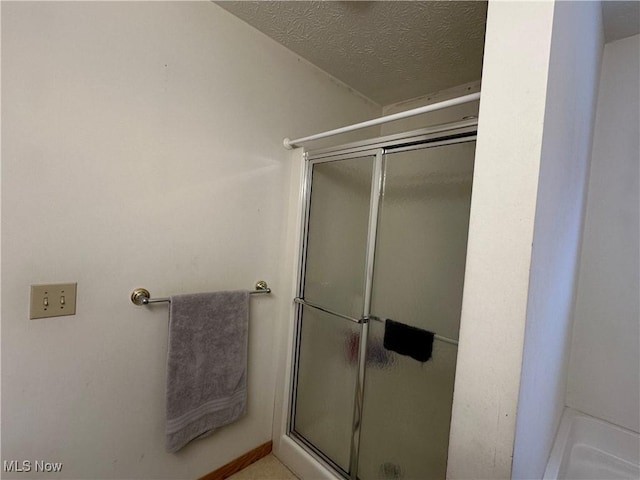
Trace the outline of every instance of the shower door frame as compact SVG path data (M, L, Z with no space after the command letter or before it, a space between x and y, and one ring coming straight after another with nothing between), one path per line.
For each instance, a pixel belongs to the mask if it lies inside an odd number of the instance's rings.
M322 465L343 479L357 480L362 412L364 400L364 388L368 331L368 322L370 313L379 207L383 192L384 178L384 163L386 154L475 141L477 136L477 117L465 120L416 130L323 149L309 151L304 153L304 169L302 191L302 217L298 257L298 263L296 284L292 352L288 390L286 434ZM304 305L316 308L320 307L305 301L303 295L305 283L313 168L316 164L360 158L375 156L372 173L365 264L363 314L359 319L337 314L342 318L362 325L358 355L356 385L354 397L354 415L350 453L349 472L345 471L314 445L294 430L301 337L302 311ZM318 308L334 315L337 313L323 308Z

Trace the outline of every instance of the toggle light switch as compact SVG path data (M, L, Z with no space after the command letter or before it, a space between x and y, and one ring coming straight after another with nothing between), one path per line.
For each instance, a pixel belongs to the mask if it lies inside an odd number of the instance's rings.
M76 301L77 283L69 283L65 284L31 285L31 292L30 319L34 319L70 315L75 315L76 311Z

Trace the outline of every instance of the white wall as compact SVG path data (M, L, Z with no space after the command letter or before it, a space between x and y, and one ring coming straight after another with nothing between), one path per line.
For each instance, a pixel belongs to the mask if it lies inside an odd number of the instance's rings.
M567 394L567 404L574 408L638 432L640 428L640 308L639 239L640 115L639 89L640 81L640 36L636 35L605 45L599 91L583 245L581 258Z
M460 336L452 416L447 479L510 479L515 433L516 411L520 381L538 178L541 156L554 7L553 2L489 2L478 129Z
M289 196L290 154L280 146L283 136L295 137L378 116L381 108L357 95L210 2L77 2L2 3L2 308L2 459L63 461L62 478L197 478L271 438L275 379L274 333L289 302L289 287L282 266ZM275 294L251 300L248 416L172 456L164 452L164 399L167 328L167 306L134 307L128 299L132 288L143 285L156 296L221 289L251 288L258 279L267 279ZM28 320L29 284L78 281L77 315L34 321Z
M594 120L603 41L601 8L598 2L556 2L555 6L540 168L528 297L524 352L518 408L512 479L542 478L564 407L575 293Z
M588 161L601 39L600 11L598 3L550 2L494 2L489 5L467 262L449 457L448 478L531 478L541 475L564 402L567 355Z

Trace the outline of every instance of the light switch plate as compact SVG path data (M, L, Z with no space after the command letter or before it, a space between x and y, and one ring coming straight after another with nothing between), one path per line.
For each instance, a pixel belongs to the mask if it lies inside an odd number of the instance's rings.
M77 283L68 283L64 284L31 285L30 319L35 319L71 315L75 315L76 311L76 301Z

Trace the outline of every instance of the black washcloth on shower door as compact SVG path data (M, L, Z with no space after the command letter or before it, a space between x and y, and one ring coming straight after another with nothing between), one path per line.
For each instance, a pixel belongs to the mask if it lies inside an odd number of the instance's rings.
M409 356L421 362L426 362L431 358L433 345L434 334L435 333L388 319L385 322L385 329L383 345L385 349Z

